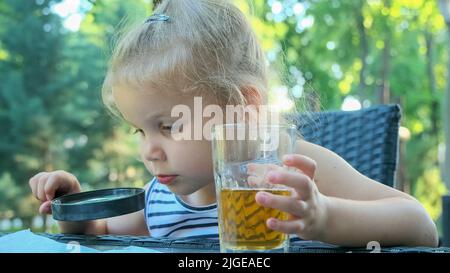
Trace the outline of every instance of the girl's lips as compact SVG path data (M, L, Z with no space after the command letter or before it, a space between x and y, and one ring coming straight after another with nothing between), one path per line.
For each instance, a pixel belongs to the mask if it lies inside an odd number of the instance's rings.
M169 184L178 176L176 175L158 175L157 178L160 183L165 184Z

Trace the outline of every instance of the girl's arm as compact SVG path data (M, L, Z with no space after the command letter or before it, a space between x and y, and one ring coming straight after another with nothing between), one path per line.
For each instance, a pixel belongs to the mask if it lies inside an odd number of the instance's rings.
M378 241L382 246L393 245L438 246L438 236L436 226L420 203L412 197L402 192L370 179L357 171L338 155L324 148L305 141L299 141L297 147L297 153L307 156L316 161L314 180L319 192L324 195L327 214L326 227L322 240L334 244L353 246L364 246L371 241Z
M438 238L436 228L433 222L427 214L423 207L415 201L399 197L395 197L377 200L363 201L359 201L330 197L328 201L327 213L328 217L326 226L327 230L323 234L321 240L333 244L349 246L364 246L372 241L376 241L382 246L423 246L436 247L438 244Z

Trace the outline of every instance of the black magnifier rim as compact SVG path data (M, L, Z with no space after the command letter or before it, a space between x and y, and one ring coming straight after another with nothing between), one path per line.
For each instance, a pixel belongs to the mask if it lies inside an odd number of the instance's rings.
M106 189L90 191L67 195L61 196L51 201L52 215L55 220L64 221L82 221L106 218L118 216L135 212L144 209L145 205L145 190L141 188L112 188L110 189ZM94 198L103 198L108 196L123 196L109 200L93 201L95 202L74 204L70 202L87 201Z

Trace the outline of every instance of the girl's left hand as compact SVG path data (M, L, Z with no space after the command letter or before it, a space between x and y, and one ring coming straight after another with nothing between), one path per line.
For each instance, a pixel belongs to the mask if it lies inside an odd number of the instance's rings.
M289 234L296 234L301 238L307 240L319 240L323 237L326 230L327 216L327 197L320 193L314 181L314 176L316 169L316 162L310 158L297 154L292 154L284 157L283 164L288 167L295 168L295 171L280 167L273 168L267 173L265 178L269 183L285 185L293 189L291 196L281 196L262 191L257 193L255 200L263 206L272 208L289 213L290 215L289 219L284 221L273 218L268 219L266 223L270 229Z

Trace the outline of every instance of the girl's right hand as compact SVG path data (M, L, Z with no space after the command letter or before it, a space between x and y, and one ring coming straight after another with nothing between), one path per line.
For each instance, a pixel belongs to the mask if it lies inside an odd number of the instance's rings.
M30 186L33 194L36 198L42 202L40 207L39 212L43 214L51 214L51 201L57 196L81 192L81 188L80 184L77 179L73 174L60 170L59 171L49 172L41 172L32 177L29 181Z

